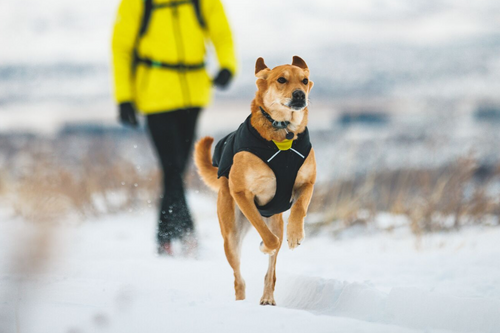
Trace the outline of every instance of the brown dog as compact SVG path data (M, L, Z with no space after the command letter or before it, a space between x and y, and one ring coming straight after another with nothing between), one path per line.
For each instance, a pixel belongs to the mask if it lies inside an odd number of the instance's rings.
M282 211L288 210L293 202L287 228L287 241L290 249L296 248L304 238L304 220L311 198L316 177L316 165L314 152L310 146L307 129L308 111L307 107L308 95L313 86L313 82L309 80L309 70L305 61L294 55L292 65L284 65L269 69L262 58L257 59L255 71L258 90L251 106L251 115L243 125L235 132L246 131L242 134L236 134L236 139L225 137L217 146L214 161L217 153L231 144L232 152L227 159L222 152L222 160L213 164L210 152L213 138L209 137L202 138L195 146L195 163L202 178L207 185L218 192L217 212L224 241L224 248L227 259L234 271L236 300L245 300L245 283L240 272L240 250L242 241L251 223L262 237L261 251L270 255L269 265L265 280L264 292L259 304L266 305L275 305L274 292L276 279L275 270L277 255L282 243L284 227ZM268 205L278 193L285 198L275 214L272 210L266 210ZM261 143L271 151L263 150L265 157L257 156L260 148L248 147L247 138L254 142ZM295 174L286 176L281 175L294 167L290 161L297 161ZM231 169L221 171L224 158ZM281 164L271 167L271 163L278 160L276 156L281 157ZM285 179L292 180L287 193Z

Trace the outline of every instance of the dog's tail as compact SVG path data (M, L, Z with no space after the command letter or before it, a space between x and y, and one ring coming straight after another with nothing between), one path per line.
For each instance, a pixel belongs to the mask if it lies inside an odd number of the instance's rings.
M208 136L201 139L197 142L195 146L194 157L194 161L199 173L205 184L215 191L218 191L220 187L220 183L217 177L217 167L212 166L211 150L211 146L214 140L213 138Z

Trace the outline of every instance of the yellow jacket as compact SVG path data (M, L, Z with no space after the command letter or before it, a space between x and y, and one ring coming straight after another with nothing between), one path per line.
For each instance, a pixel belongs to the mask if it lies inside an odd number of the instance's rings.
M121 0L113 32L112 45L114 75L115 99L117 103L134 102L139 110L146 114L162 112L191 107L204 107L209 103L212 83L203 65L206 50L205 42L208 38L214 45L220 68L226 68L234 74L236 70L236 61L230 28L220 0L200 0L200 11L205 23L204 29L199 23L194 6L189 0L153 0L154 6L159 7L152 10L148 28L145 34L138 38L144 11L144 0ZM159 63L164 64L193 66L189 69L182 69L160 67ZM149 65L141 61L133 66L135 49L140 58L151 60Z

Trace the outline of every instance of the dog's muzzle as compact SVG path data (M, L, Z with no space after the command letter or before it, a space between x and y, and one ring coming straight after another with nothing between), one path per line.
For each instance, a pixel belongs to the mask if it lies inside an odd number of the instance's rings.
M289 121L278 121L274 120L272 123L272 126L277 129L283 129L287 128L290 123Z
M305 107L307 106L306 97L305 93L301 90L297 90L292 93L292 98L288 106L292 109L295 110L301 110Z

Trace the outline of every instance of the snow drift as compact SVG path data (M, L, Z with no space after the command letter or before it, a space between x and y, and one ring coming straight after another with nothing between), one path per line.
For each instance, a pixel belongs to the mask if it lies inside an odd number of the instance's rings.
M279 296L282 300L281 304L285 307L310 311L320 315L340 316L419 329L442 329L463 332L498 332L500 328L500 301L492 299L478 298L461 298L447 295L442 293L425 291L414 288L394 288L388 293L382 292L367 284L342 282L337 280L301 276L284 278L280 283L284 285Z

